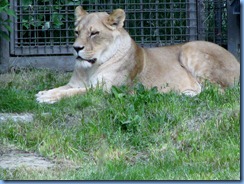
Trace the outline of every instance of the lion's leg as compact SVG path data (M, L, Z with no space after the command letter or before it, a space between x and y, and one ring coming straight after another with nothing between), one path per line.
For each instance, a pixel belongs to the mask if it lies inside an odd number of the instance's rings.
M192 74L192 76L196 78L201 85L206 80L212 83L219 85L224 88L229 86L233 86L239 80L240 68L238 61L227 51L221 47L211 43L205 42L189 42L183 46L180 55L180 62L183 67Z
M51 104L56 102L65 97L69 97L78 94L82 94L86 92L88 90L85 88L77 88L79 87L74 88L67 85L66 85L64 86L63 86L49 90L45 91L41 91L37 94L36 95L36 100L40 103L47 103Z

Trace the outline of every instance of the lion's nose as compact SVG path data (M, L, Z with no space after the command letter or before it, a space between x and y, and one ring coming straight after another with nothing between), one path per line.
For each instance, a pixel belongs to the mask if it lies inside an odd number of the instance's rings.
M75 46L73 47L76 52L78 53L79 51L84 49L84 45L83 47L77 46Z

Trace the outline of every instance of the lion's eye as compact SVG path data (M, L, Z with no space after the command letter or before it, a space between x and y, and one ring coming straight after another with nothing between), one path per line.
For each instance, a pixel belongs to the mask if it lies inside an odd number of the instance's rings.
M77 31L75 31L75 35L78 36L79 34L79 32Z
M91 32L90 37L94 36L99 34L99 31L93 31L95 32Z

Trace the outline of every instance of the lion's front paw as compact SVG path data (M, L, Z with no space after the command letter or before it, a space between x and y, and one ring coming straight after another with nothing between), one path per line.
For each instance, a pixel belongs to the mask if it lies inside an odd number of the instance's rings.
M52 104L56 102L60 99L58 94L50 90L48 91L41 91L36 94L36 100L40 103L45 103Z
M192 97L196 96L196 95L200 93L193 90L186 90L182 92L184 95Z

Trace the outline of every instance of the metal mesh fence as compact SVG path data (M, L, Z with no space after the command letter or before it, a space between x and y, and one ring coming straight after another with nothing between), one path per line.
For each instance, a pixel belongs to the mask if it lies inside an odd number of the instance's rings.
M205 40L213 42L218 44L224 47L227 47L227 1L225 0L198 0L197 3L197 8L198 24L197 22L198 28L198 39L201 40Z
M212 41L222 45L226 43L227 36L226 25L227 18L226 7L226 1L202 0L153 0L149 1L137 0L92 0L88 1L84 0L11 0L11 6L16 12L18 18L13 18L13 32L11 33L10 54L14 56L33 55L67 55L72 54L72 45L74 41L74 10L77 5L82 5L88 12L105 11L109 13L114 9L121 8L125 10L126 14L125 28L137 43L144 47L160 46L184 42L191 40L195 40L199 39Z

